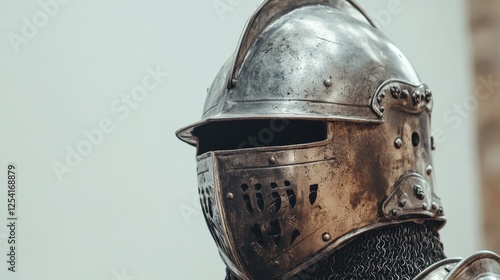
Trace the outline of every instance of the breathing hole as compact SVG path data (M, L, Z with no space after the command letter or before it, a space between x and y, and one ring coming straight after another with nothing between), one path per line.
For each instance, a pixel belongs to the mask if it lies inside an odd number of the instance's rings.
M273 183L275 182L271 183L270 185L272 189L276 189L278 185L276 184L278 183Z
M290 181L285 181L284 184L286 184L284 185L288 187L291 186L291 185Z
M257 193L256 195L257 203L259 209L262 210L264 209L264 199L262 194L261 193Z
M414 147L417 147L420 143L420 137L418 133L416 132L415 131L412 135L412 143Z
M213 213L211 200L212 199L208 198L208 208L210 217L213 218Z
M300 232L298 229L295 229L292 234L291 239L290 245L292 245L301 233Z
M278 220L275 220L270 222L270 230L269 234L272 238L273 242L277 245L281 236L281 229L280 224Z
M259 224L256 224L250 228L251 231L254 235L257 241L260 245L263 245L264 243L262 232Z
M206 212L206 207L204 203L203 198L200 197L200 202L202 211Z
M260 184L256 184L255 186L255 190L258 191L260 191L262 189L262 185Z
M273 205L275 206L275 210L277 214L278 213L281 207L281 198L279 194L280 193L274 192L272 193L273 201Z
M318 194L318 188L319 188L318 184L315 184L310 186L310 191L309 200L311 205L313 205L315 202L317 198Z
M296 204L296 198L295 194L293 190L288 190L286 191L288 198L289 202L292 208L294 208Z
M203 203L204 209L206 214L208 214L208 209L207 198L205 195L203 198Z
M247 186L249 185L243 184L241 186L242 191L245 192L247 191L249 187Z
M243 197L247 211L252 214L254 211L251 203L250 198L248 194L245 194Z

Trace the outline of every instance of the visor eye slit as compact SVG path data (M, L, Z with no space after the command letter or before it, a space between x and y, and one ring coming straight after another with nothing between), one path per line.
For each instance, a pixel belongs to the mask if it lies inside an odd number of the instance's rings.
M240 150L270 147L279 147L295 145L302 145L320 142L327 139L327 122L323 121L303 120L291 120L270 119L266 120L250 120L228 121L219 121L209 122L193 129L193 134L198 140L198 148L197 155L217 151ZM279 127L275 124L280 123Z

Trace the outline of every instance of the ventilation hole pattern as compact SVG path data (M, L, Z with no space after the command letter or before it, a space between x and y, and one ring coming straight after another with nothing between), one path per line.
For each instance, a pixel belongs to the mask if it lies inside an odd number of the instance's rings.
M217 209L217 201L215 195L215 189L212 184L213 184L213 180L208 172L199 174L199 183L198 192L202 211L209 230L215 242L222 252L229 252L229 247L227 241L221 228L221 218L219 213Z
M199 190L200 196L200 200L202 208L203 212L204 210L205 215L207 215L211 218L215 217L214 216L212 201L210 197L211 195L211 190L214 189L210 186L206 188L202 188L200 192Z
M278 192L272 192L273 202L271 206L274 206L275 208L275 212L278 213L281 208L281 202L282 204L281 197Z
M292 189L293 185L291 181L285 180L280 184L272 181L269 185L261 183L251 184L254 188L250 189L249 184L241 184L242 196L243 202L248 213L254 215L255 211L269 213L278 214L283 208L283 203L288 203L293 210L297 205L297 201L296 190ZM289 229L283 228L278 219L274 219L267 224L259 223L252 224L249 229L256 242L262 247L277 246L283 246L281 245L292 246L301 234L300 230L296 228ZM318 198L319 184L313 184L309 186L309 204L314 205ZM282 239L289 240L289 244L281 242ZM269 200L266 199L270 193Z

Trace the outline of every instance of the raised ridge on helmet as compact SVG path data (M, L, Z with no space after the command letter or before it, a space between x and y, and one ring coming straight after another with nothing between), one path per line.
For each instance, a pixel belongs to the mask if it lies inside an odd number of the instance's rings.
M177 132L178 138L192 145L197 143L191 132L193 128L212 121L219 121L245 119L268 119L285 117L292 119L334 120L369 123L382 123L383 119L380 114L373 111L373 99L381 85L389 81L396 81L415 86L422 84L411 64L396 46L378 30L372 26L353 17L352 11L340 10L334 7L321 5L309 5L291 11L275 21L263 31L249 50L239 71L241 75L236 86L228 91L226 81L231 74L232 58L224 65L211 86L205 104L202 120Z
M283 15L293 10L303 6L319 4L340 8L347 3L343 0L266 0L258 7L247 23L243 33L240 39L232 67L228 79L227 89L231 89L237 82L238 73L243 62L250 48L257 38L271 22ZM354 0L347 0L352 6L354 8L360 12L362 17L374 27L378 28L374 20L371 19L360 5Z
M359 117L354 113L346 115L338 114L333 111L317 114L321 110L313 107L321 107L323 104L312 104L294 112L261 112L254 111L254 106L246 106L240 103L239 109L234 107L235 103L228 98L234 90L233 81L241 71L252 49L256 47L256 43L259 38L263 37L265 32L278 21L295 10L305 7L314 6L319 10L337 11L350 17L374 30L378 28L374 21L368 16L362 7L353 0L268 0L263 2L248 22L242 35L236 51L225 64L218 74L210 88L206 101L202 120L196 123L181 129L176 132L178 138L191 145L196 146L196 139L192 134L193 128L212 121L236 120L244 118L264 119L273 118L280 118L284 115L289 118L304 119L321 119L325 120L332 119L351 121L359 121ZM361 117L362 121L379 123L382 121L368 111ZM300 97L295 108L300 107L303 103ZM271 104L272 100L263 100L263 104ZM347 110L354 109L349 106L343 106ZM323 76L328 77L326 70ZM369 108L368 103L362 106ZM264 111L269 106L263 106Z

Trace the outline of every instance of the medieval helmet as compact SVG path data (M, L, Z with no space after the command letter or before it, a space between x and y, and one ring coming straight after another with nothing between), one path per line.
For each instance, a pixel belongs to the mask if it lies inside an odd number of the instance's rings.
M363 233L377 228L405 222L421 223L432 219L441 226L445 223L442 204L436 194L431 155L433 148L430 126L433 97L428 87L422 83L410 63L397 47L386 38L358 4L351 0L268 0L263 2L248 23L236 52L222 68L208 92L202 120L176 132L180 139L197 147L197 169L200 199L208 227L228 268L241 279L265 279L288 278L335 251Z

